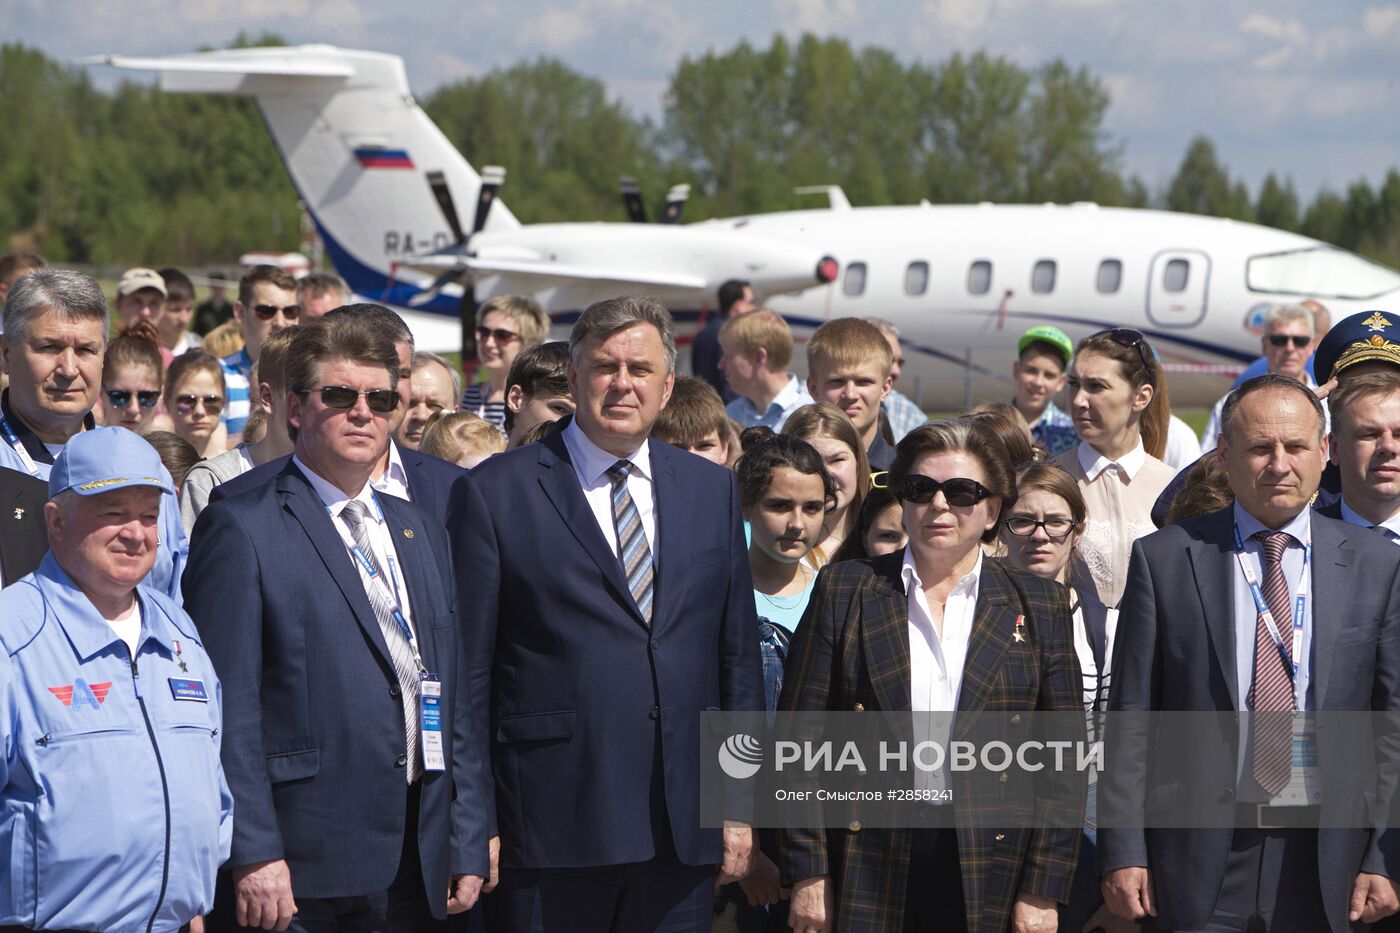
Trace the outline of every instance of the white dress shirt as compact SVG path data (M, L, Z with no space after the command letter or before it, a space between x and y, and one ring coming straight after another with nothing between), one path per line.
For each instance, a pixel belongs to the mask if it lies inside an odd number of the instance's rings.
M1391 517L1377 526L1356 512L1342 499L1340 505L1340 513L1343 520L1370 530L1376 530L1393 543L1400 544L1400 514ZM1384 528L1384 533L1378 530Z
M367 515L365 523L376 559L381 563L399 607L411 631L415 632L409 596L406 591L406 582L401 571L392 535L378 503L373 486L367 482L355 497L348 496L340 489L320 476L293 454L292 462L305 476L325 507L335 529L348 553L353 551L355 543L347 522L341 518L341 513L352 498L367 505ZM371 587L380 585L351 553L351 557L367 593Z
M902 576L908 600L911 672L911 709L916 712L954 712L956 708L980 585L982 556L979 548L974 569L957 581L947 598L944 609L941 638L935 628L915 563L912 548L905 548Z
M618 555L618 542L612 507L612 480L606 471L622 458L633 464L627 480L627 488L637 509L655 569L658 557L653 480L648 443L644 443L628 457L621 458L600 448L585 435L576 420L572 420L561 434L584 496L614 554Z
M388 447L388 462L384 473L377 479L371 479L371 483L375 491L398 497L407 501L413 501L409 489L407 476L397 444L391 440Z

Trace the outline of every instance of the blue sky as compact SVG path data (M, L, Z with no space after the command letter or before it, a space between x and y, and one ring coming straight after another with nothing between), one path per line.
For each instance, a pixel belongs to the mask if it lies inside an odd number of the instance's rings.
M713 0L702 3L676 0L432 0L395 4L362 0L114 0L80 4L47 0L0 0L0 36L34 45L63 60L98 53L167 54L227 43L240 31L273 31L293 42L324 42L403 55L414 90L421 95L445 82L542 55L556 56L581 72L597 77L636 113L657 115L669 76L682 56L729 48L741 38L763 47L778 31L794 38L807 31L889 49L906 61L940 61L955 51L987 50L1031 67L1057 57L1088 67L1105 81L1114 99L1105 128L1124 145L1124 165L1155 189L1167 184L1193 134L1204 133L1213 139L1232 174L1243 177L1254 191L1267 170L1291 175L1305 199L1324 185L1340 191L1360 176L1377 183L1400 155L1400 3L1282 0L1266 3L1195 0Z

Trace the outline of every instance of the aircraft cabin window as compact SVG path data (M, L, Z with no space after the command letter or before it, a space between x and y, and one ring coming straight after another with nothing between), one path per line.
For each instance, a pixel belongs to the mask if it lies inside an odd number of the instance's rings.
M913 261L908 264L905 276L905 293L912 296L924 294L927 290L929 278L929 264L925 261Z
M865 290L867 267L865 262L851 262L847 267L843 283L843 291L847 296L860 296Z
M1056 263L1052 260L1040 260L1035 263L1032 274L1031 287L1033 292L1041 294L1050 293L1054 291L1056 275Z
M1100 264L1098 269L1097 284L1097 291L1104 294L1117 293L1121 287L1122 273L1122 261L1115 259L1105 259Z
M1166 264L1163 275L1163 287L1166 292L1173 293L1178 293L1186 290L1189 281L1190 267L1189 261L1185 259L1173 259Z
M1249 259L1247 265L1247 287L1254 291L1313 296L1322 298L1371 299L1400 288L1400 275L1394 270L1341 249L1319 246L1279 253L1257 255Z
M967 288L969 293L977 295L985 294L990 290L992 275L992 265L990 261L984 260L977 260L970 265L968 275Z

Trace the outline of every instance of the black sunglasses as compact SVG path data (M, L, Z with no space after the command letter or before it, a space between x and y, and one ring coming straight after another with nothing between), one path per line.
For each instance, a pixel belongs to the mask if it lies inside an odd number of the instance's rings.
M1004 524L1011 533L1018 536L1027 537L1033 535L1038 528L1043 529L1048 537L1053 540L1061 540L1073 531L1078 523L1070 519L1064 518L1055 518L1043 520L1039 520L1024 516L1014 516L1004 520Z
M1105 337L1122 346L1136 349L1149 375L1155 374L1154 366L1149 354L1146 337L1140 332L1131 328L1109 328L1093 334L1091 338Z
M140 407L144 409L153 409L158 403L161 395L160 391L141 390L134 393L127 390L107 390L106 394L109 401L114 408L121 409L127 408L134 394Z
M1310 336L1294 335L1270 334L1267 338L1270 345L1276 348L1282 348L1287 347L1291 342L1294 349L1304 349L1312 340Z
M368 407L373 413L386 414L395 410L398 406L400 399L397 391L393 389L382 389L361 391L352 387L329 385L319 388L320 399L327 407L338 410L347 411L353 409L362 393ZM296 392L305 397L315 390L301 389Z
M296 304L281 307L268 304L259 304L252 306L255 313L262 321L270 320L280 311L288 321L294 321L298 319L301 311L300 306Z
M177 395L175 400L177 412L187 416L192 413L197 405L202 403L204 408L209 415L217 415L221 413L225 404L225 398L215 395L199 396L191 394Z
M941 482L920 474L912 474L904 478L900 498L911 503L924 504L930 503L938 492L942 491L948 504L955 507L970 507L991 496L991 492L975 480L964 478L952 478Z
M499 344L506 344L521 337L518 333L502 328L489 328L482 326L476 327L476 336L479 341L483 341L488 338L493 338Z

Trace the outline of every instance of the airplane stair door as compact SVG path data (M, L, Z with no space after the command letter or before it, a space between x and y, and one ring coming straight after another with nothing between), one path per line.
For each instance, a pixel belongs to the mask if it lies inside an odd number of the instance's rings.
M1201 251L1178 249L1159 252L1154 256L1148 285L1147 316L1154 326L1162 328L1190 328L1202 321L1207 309L1208 292L1211 264L1209 255Z

